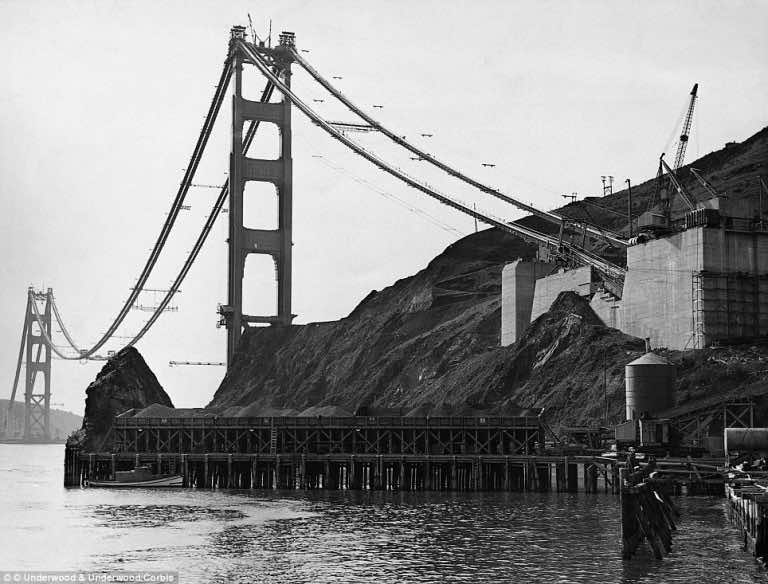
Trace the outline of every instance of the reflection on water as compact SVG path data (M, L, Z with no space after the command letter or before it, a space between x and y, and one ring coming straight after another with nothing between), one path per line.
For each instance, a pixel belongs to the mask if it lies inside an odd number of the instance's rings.
M617 499L603 495L531 494L493 493L470 495L422 493L265 492L255 491L133 490L63 489L61 485L62 447L0 445L0 469L17 471L0 475L4 527L0 533L0 569L104 569L179 570L183 582L356 583L388 583L607 582L766 582L765 571L741 549L738 533L728 525L721 499L681 498L682 522L673 542L673 554L658 562L646 551L627 563L620 559Z

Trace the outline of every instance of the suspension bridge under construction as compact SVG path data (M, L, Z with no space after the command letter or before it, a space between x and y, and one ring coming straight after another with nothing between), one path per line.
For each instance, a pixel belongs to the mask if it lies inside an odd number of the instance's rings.
M176 277L141 329L125 345L131 346L139 342L168 307L198 256L227 200L229 225L228 298L219 308L221 323L227 327L227 364L231 362L244 327L256 324L288 326L294 318L291 307L293 170L291 117L294 109L304 115L333 138L377 167L411 187L479 221L548 247L568 264L593 266L613 288L620 289L625 270L564 236L569 232L577 232L620 246L626 246L625 238L596 226L569 219L555 213L540 210L478 181L423 151L377 121L354 104L304 59L296 48L294 33L281 33L277 46L265 46L265 42L248 42L244 27L233 27L228 53L203 125L170 210L148 258L122 307L101 337L90 347L81 347L65 325L51 289L44 291L29 289L17 369L11 396L14 401L24 368L25 439L49 437L48 420L51 395L51 360L54 355L63 360L106 359L98 352L116 333L147 284L181 212L227 92L232 86L232 146L228 180L223 184L204 225ZM495 217L439 191L425 182L409 175L353 140L348 134L359 131L378 132L410 153L482 192L559 226L561 235L554 236ZM274 260L277 283L277 313L268 315L252 315L243 313L243 274L246 255L253 253L270 255ZM325 120L291 89L291 68L297 64L361 121L338 122ZM273 230L245 228L243 213L243 193L246 181L268 182L274 185L278 196L278 228ZM262 122L276 124L280 134L279 157L274 160L248 158L246 154ZM259 101L250 101L242 97L243 65L252 66L267 79ZM63 334L69 351L53 343L53 320ZM42 391L35 388L39 376L45 381ZM278 101L272 100L276 89L283 98Z
M292 32L282 32L276 45L248 38L244 26L231 29L228 51L216 88L183 178L149 256L122 307L97 342L89 347L80 346L66 327L52 291L28 290L24 323L11 402L15 399L24 368L25 440L49 439L48 416L51 398L51 360L54 355L63 360L104 359L99 351L114 337L147 284L182 210L216 121L228 93L232 95L231 146L228 175L187 258L142 327L125 345L133 346L142 339L167 309L180 288L228 201L228 296L219 308L220 322L227 330L226 366L231 365L245 327L257 325L290 326L295 316L292 307L292 232L293 192L292 115L300 113L344 147L411 188L475 220L538 245L543 259L533 262L511 261L504 272L502 343L514 342L521 328L546 309L560 290L587 289L597 314L611 325L641 337L657 337L671 347L692 341L691 348L725 337L768 335L768 242L762 221L759 226L720 222L727 210L691 200L674 176L685 154L678 151L673 170L661 159L660 179L672 178L677 193L690 207L682 218L671 218L668 201L660 201L662 213L649 209L646 232L654 237L633 237L631 210L629 234L617 233L586 221L537 208L480 181L429 154L355 105L303 57ZM379 133L400 149L486 196L529 214L551 226L545 231L502 218L462 201L405 172L353 138L354 133ZM263 253L273 258L277 285L276 314L246 314L243 309L245 291L243 281L246 256ZM673 237L682 240L678 248L705 245L710 255L684 268L689 282L648 283L645 267L667 256ZM252 229L244 226L244 187L250 180L274 185L278 203L277 229ZM300 67L355 118L342 121L327 120L291 88L292 67ZM279 130L279 155L274 159L251 158L246 154L262 124L274 124ZM259 101L243 98L243 76L247 67L266 79ZM711 305L723 294L730 295L733 314L726 317L729 329L724 333ZM597 247L622 251L609 257L627 256L626 263L619 263L596 251ZM54 321L63 334L67 350L54 343L52 325ZM695 86L686 123L689 127L696 93ZM688 261L686 252L679 252L679 262ZM41 391L35 383L42 377L45 383ZM673 286L674 292L665 292L664 285ZM731 256L737 259L725 269Z

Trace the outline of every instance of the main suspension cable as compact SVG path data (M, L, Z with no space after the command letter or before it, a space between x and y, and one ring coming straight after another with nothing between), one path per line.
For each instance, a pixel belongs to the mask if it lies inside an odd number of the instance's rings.
M448 196L438 192L430 186L408 175L403 171L390 165L379 157L358 144L331 125L316 113L272 73L263 58L246 43L238 40L238 45L267 78L303 113L334 138L381 169L416 189L441 202L485 223L530 240L566 249L582 261L594 266L614 278L623 278L625 273L624 269L594 254L551 236L518 224L509 224L486 213L482 213Z
M321 85L355 114L397 144L450 175L472 186L505 202L553 223L560 224L564 221L572 221L558 214L542 210L509 196L470 177L423 151L410 143L402 137L384 126L355 105L342 93L332 85L293 48L292 56L301 67L306 71ZM581 229L586 228L587 232L594 236L599 237L617 245L626 246L627 241L619 235L608 230L587 223L573 222L574 226Z
M211 231L216 219L219 215L229 192L229 179L227 178L223 185L211 211L188 257L170 288L149 319L127 346L132 346L142 338L163 312L183 282L189 270L196 259L202 247ZM251 121L243 140L242 151L245 155L248 150L260 125L260 121ZM274 84L269 80L262 93L261 102L266 103L270 101L275 88Z
M204 123L182 180L168 215L146 263L136 283L117 316L113 321L99 340L89 349L80 349L73 341L68 331L65 335L70 346L79 353L79 357L71 357L65 356L52 347L60 357L73 360L90 357L108 341L123 321L141 292L154 268L165 245L183 204L206 146L219 111L224 99L232 73L232 63L228 55L225 63ZM55 310L58 322L62 324L58 310Z

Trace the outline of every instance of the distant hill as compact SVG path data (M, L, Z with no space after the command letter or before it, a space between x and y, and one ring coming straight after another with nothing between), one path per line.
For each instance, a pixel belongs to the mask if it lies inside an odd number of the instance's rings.
M6 428L6 419L9 414L8 412L9 400L5 399L0 399L0 437L5 438L18 438L23 434L24 422L24 403L18 401L14 402ZM51 437L56 440L65 440L68 435L74 430L80 428L82 424L82 417L67 411L52 408L50 412L50 421Z

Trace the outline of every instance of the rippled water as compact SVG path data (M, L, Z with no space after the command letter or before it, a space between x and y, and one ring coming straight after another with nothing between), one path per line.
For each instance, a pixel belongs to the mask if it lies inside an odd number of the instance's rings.
M63 489L62 484L63 447L0 445L0 569L66 570L73 569L179 570L181 582L358 583L526 583L741 582L767 582L766 571L741 549L738 532L727 522L722 499L679 498L683 517L670 556L658 562L646 551L627 563L620 559L617 499L608 495L485 493L481 494L233 491Z

